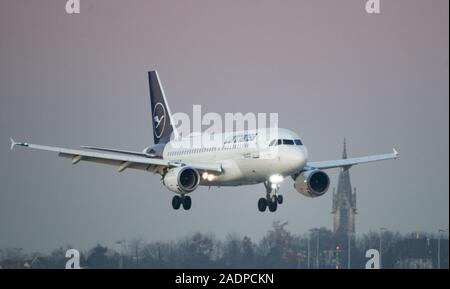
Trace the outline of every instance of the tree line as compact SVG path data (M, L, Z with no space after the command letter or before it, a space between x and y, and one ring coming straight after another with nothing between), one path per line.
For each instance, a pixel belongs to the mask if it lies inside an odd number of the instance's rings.
M263 269L282 268L364 268L367 261L366 251L370 249L380 250L383 268L438 268L448 268L449 253L448 248L448 236L438 236L437 234L419 233L402 234L388 230L374 231L354 237L337 236L327 228L315 228L304 234L296 235L287 230L287 223L274 222L271 229L257 242L247 236L231 233L221 240L210 234L194 233L175 241L157 242L149 242L139 239L118 242L113 248L98 244L89 250L80 252L80 265L85 268L259 268ZM19 248L0 248L0 268L64 268L67 261L66 252L71 246L57 248L49 254L25 253Z

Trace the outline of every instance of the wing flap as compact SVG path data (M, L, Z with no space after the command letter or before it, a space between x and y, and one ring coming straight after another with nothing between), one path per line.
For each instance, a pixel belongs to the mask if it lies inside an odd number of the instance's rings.
M81 146L82 149L86 149L98 151L108 152L124 154L137 156L146 157L154 157L154 155L147 154L145 153L132 151L126 150L121 150L108 148L89 146Z
M75 164L74 159L80 158L80 160L90 162L106 165L109 165L117 167L119 172L121 172L126 169L131 168L129 169L134 169L156 173L162 174L165 167L168 167L162 165L148 164L131 162L127 162L109 159L91 157L62 153L58 153L60 157L72 159L72 163Z

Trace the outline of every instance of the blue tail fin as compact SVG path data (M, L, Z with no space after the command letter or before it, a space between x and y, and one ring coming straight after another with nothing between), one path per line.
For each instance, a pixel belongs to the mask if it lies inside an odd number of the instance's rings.
M170 141L171 134L174 132L171 113L166 100L163 88L162 88L157 71L148 71L149 83L149 88L151 108L153 128L154 144L162 143L166 143Z

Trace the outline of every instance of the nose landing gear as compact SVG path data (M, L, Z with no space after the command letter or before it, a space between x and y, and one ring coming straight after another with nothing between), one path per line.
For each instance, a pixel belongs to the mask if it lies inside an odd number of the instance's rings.
M268 181L264 182L264 183L266 190L266 198L260 198L258 201L258 209L260 212L264 212L268 206L269 211L274 213L277 209L278 205L283 203L283 197L280 193L279 195L278 192L280 185L278 184L273 184Z
M181 206L182 205L184 210L188 210L191 208L192 202L191 197L189 196L181 195L183 196L175 195L172 199L172 206L174 210L178 210Z
M279 205L280 203L280 206L283 202L283 195L279 194L277 196L277 201Z

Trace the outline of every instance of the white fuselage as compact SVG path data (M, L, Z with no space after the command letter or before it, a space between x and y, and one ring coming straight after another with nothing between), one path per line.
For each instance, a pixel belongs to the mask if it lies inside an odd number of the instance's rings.
M276 175L286 177L297 173L303 169L307 161L307 150L296 133L286 129L260 129L234 132L213 135L201 134L194 135L178 140L171 141L164 147L163 158L173 161L210 162L220 163L223 170L222 174L208 178L202 178L200 185L211 186L234 186L260 183L268 180L272 176Z

